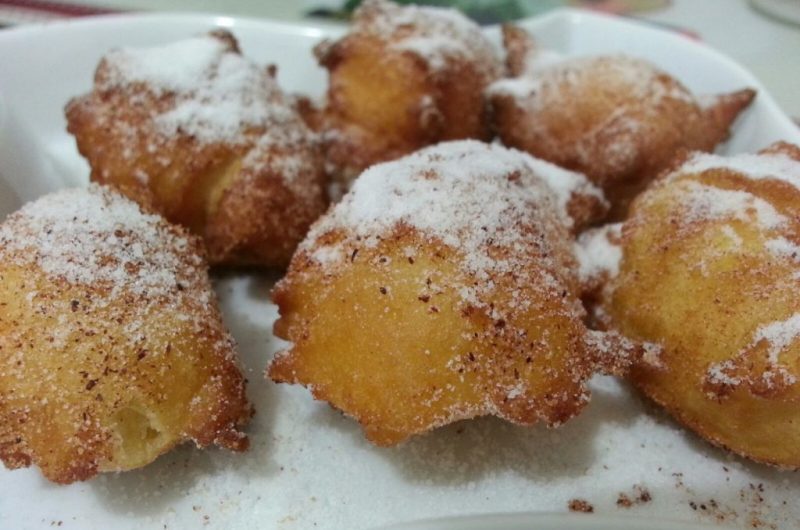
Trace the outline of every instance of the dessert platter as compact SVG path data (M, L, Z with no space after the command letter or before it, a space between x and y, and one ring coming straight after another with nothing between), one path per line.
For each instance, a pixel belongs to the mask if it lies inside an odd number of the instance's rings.
M788 528L800 525L800 480L792 470L800 469L800 300L800 132L753 76L718 52L681 36L601 15L566 9L501 27L480 28L455 11L368 0L356 12L351 27L300 25L208 15L117 15L0 31L0 462L0 521L12 528L393 528L406 530L472 528Z

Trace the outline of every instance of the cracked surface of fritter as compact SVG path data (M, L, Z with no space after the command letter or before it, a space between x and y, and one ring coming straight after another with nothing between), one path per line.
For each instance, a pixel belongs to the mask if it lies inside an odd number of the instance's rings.
M778 143L761 153L723 157L696 152L658 181L632 204L631 218L622 227L622 259L605 308L609 324L630 338L658 343L664 348L659 356L635 366L630 377L643 392L708 441L758 461L790 468L800 468L800 384L800 300L797 296L800 282L800 147Z
M245 382L237 366L235 344L223 325L198 238L154 215L143 213L135 203L112 190L92 184L89 189L72 189L48 195L23 207L0 225L0 458L9 469L36 464L47 478L60 484L89 479L99 472L127 470L145 465L180 442L191 441L202 447L214 444L241 452L249 443L241 429L252 415L245 396Z
M623 371L628 359L610 354L607 337L584 328L566 202L546 182L555 175L564 176L562 170L517 151L472 141L442 143L395 161L373 166L358 178L348 195L315 224L293 259L288 273L272 293L281 313L274 333L294 344L276 356L268 371L272 380L306 385L317 399L324 400L358 420L373 443L386 446L457 420L492 414L525 426L540 421L556 426L577 414L588 401L587 379L598 370ZM576 185L588 185L583 177L572 174Z
M284 267L310 225L326 208L322 154L315 137L277 84L274 67L259 67L243 57L233 36L221 30L210 34L158 47L114 50L105 55L96 70L92 92L72 100L66 109L69 131L75 136L80 153L90 162L92 181L114 186L139 203L155 209L171 221L182 224L204 238L211 264Z

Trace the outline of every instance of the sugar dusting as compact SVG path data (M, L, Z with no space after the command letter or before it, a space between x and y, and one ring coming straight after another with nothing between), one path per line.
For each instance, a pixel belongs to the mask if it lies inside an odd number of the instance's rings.
M503 512L567 512L568 501L578 496L593 505L597 514L715 523L716 514L698 507L713 502L725 513L725 524L746 528L754 516L782 528L791 528L800 517L800 507L793 501L800 489L800 478L731 457L702 443L644 403L623 384L604 376L592 381L593 399L582 415L556 430L515 427L494 419L479 419L450 426L391 450L370 446L354 423L298 389L262 380L264 344L272 351L282 347L268 332L276 312L273 306L248 294L254 283L247 277L226 279L218 284L225 309L242 344L256 403L280 403L280 407L256 415L251 430L251 450L241 455L211 454L186 448L170 453L142 471L101 477L90 484L47 489L48 502L38 508L36 518L62 520L80 527L110 527L134 530L143 526L177 528L192 524L206 528L256 527L275 529L307 528L363 530L420 518ZM41 482L34 471L0 472L0 495L13 506L41 492ZM653 500L621 510L617 505L620 492L629 492L639 486L648 490ZM25 518L25 510L3 512L10 525ZM760 489L761 502L754 504L750 484Z
M354 14L353 31L371 34L389 43L392 49L412 52L424 59L434 72L442 69L453 59L466 60L494 71L488 72L493 79L500 74L499 63L495 50L482 32L479 26L455 9L412 5L402 6L383 0L366 0Z
M692 181L688 181L682 184L687 191L680 196L685 202L687 222L704 220L725 219L734 219L746 222L755 221L762 227L766 229L773 229L784 225L788 220L785 216L781 215L770 203L750 193L740 190L729 190Z
M108 69L98 88L105 90L143 85L159 96L170 95L176 99L172 108L154 117L156 131L167 137L180 133L187 134L204 143L225 142L241 143L245 141L242 131L250 127L269 129L270 134L280 134L284 125L293 125L297 118L274 79L265 69L249 61L234 50L229 42L213 35L205 35L154 48L124 48L110 52L105 59Z
M781 356L795 345L800 334L800 313L796 313L787 318L761 325L753 332L751 342L732 358L712 364L706 369L705 380L713 385L708 397L715 399L729 391L745 383L768 389L774 389L784 385L794 385L798 379L791 371L792 362L791 358L784 360ZM740 362L751 358L755 350L764 345L766 356L766 367L757 373L741 372Z
M513 253L501 258L491 257L491 248L521 248L529 237L519 228L520 224L538 226L542 233L559 234L569 223L566 198L588 185L582 176L562 170L517 151L469 140L443 143L417 152L397 161L376 165L366 171L356 180L348 194L330 212L314 225L300 249L309 252L313 259L329 267L342 263L349 257L348 241L357 240L367 246L374 246L397 226L407 225L464 253L463 272L475 277L477 285L464 287L461 291L462 298L471 303L481 296L478 291L491 288L492 274L526 270L525 264L515 262ZM324 235L333 231L343 231L348 234L347 240L331 244L324 243ZM553 270L552 251L542 252L549 270ZM548 244L546 239L540 242L545 248ZM555 278L547 281L555 285ZM550 182L561 182L551 187Z
M589 230L580 235L574 246L574 250L579 266L579 276L583 282L587 283L599 278L612 278L617 276L622 255L622 250L619 242L621 235L622 223L614 223L600 228Z
M658 106L664 99L675 99L696 105L695 97L678 83L665 83L663 79L664 73L650 62L638 58L622 55L588 56L562 59L556 55L535 53L526 62L526 71L517 77L498 80L488 88L489 95L509 95L515 98L528 100L526 106L545 102L535 97L543 90L557 99L560 92L566 94L559 100L568 105L566 98L581 87L592 86L598 82L594 77L600 72L618 91L622 86L631 100L642 101L648 107Z
M82 111L90 114L92 119L106 126L120 145L120 157L140 166L139 158L147 157L164 171L168 171L176 143L183 149L196 149L200 156L204 149L214 149L221 145L228 151L243 155L241 168L244 175L279 179L291 191L301 197L319 196L322 191L316 177L318 172L313 149L317 141L276 81L274 68L261 66L247 59L240 53L235 38L227 32L217 31L209 34L151 48L124 48L111 51L104 58L96 76L95 97L100 100L82 102ZM114 94L135 117L122 113L97 94ZM152 176L139 169L134 176L146 185Z
M782 153L739 154L725 157L706 153L694 153L687 163L682 167L682 171L689 173L699 173L710 170L721 169L735 172L748 178L756 180L767 179L774 179L781 180L790 184L796 188L800 189L800 162Z
M90 483L44 490L37 470L0 471L0 512L8 525L23 526L25 522L64 521L64 526L134 529L144 526L178 528L191 524L212 530L235 527L347 529L360 530L421 518L504 512L566 512L569 501L579 496L593 505L597 514L673 519L688 522L724 523L735 527L792 528L800 518L800 477L744 461L705 444L639 398L626 385L610 377L596 377L591 384L594 397L583 413L558 429L516 427L494 419L480 419L448 426L393 449L378 448L366 442L358 424L316 401L302 388L274 384L261 377L266 357L287 346L270 332L278 311L261 293L269 292L270 282L247 275L230 275L215 284L229 325L238 339L253 401L260 405L249 431L252 449L241 455L181 448L166 455L141 471L103 476ZM620 492L629 492L638 485L648 490L653 500L621 511L616 505ZM35 517L29 510L10 510L46 493L48 502L38 504Z
M759 327L753 335L753 343L757 344L761 341L766 341L768 344L768 362L774 365L780 363L780 354L793 344L800 335L800 314L797 313L784 320L770 323Z
M65 280L71 284L87 286L102 286L109 290L108 299L113 300L124 290L154 298L172 296L181 280L177 272L185 267L190 242L182 232L171 229L160 216L143 213L137 204L99 185L93 184L86 190L78 188L60 191L25 205L0 226L0 259L8 259L21 266L33 263L52 278ZM198 272L204 269L203 260L198 256L189 259Z

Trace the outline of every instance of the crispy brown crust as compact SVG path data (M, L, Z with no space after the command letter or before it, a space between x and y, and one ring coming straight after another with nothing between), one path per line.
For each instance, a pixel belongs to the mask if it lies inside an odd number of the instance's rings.
M326 105L317 124L325 139L326 156L332 176L345 185L367 167L378 162L395 159L425 146L448 140L471 138L486 140L491 138L488 112L483 99L483 90L502 73L500 61L493 53L484 51L476 55L468 53L446 55L437 63L420 53L398 45L417 37L426 36L422 27L424 20L418 19L389 34L379 29L377 19L391 12L391 17L404 17L418 7L399 7L389 2L371 1L366 3L354 14L354 26L348 34L335 42L325 41L314 50L320 64L329 71L329 86ZM478 34L479 43L452 41L461 46L491 50L491 45Z
M116 74L116 66L107 56L98 65L93 92L71 100L65 109L68 131L75 136L79 152L87 159L92 169L91 180L111 185L139 203L156 209L171 221L182 224L207 240L211 264L285 267L294 249L313 220L323 212L326 206L322 152L299 115L273 127L285 129L291 140L284 140L279 136L266 147L260 146L275 130L242 126L236 142L207 142L181 130L166 138L157 130L154 120L175 108L179 95L159 92L141 82L109 86L108 79ZM237 42L229 32L217 31L210 35L225 43L229 54L240 54ZM273 101L265 104L285 105L287 114L293 112L289 102L282 103L283 94L275 93ZM275 67L268 67L262 75L275 78Z
M527 155L475 142L452 142L367 170L341 202L318 220L292 260L287 274L271 293L280 313L273 332L293 345L276 356L267 371L273 381L305 385L317 399L326 401L360 422L368 439L379 445L394 445L409 437L461 419L491 414L525 426L541 421L555 427L579 413L588 401L587 379L599 371L623 373L631 359L611 360L619 348L584 327L571 235L546 184L528 164ZM434 206L444 208L444 234L412 224L417 216L425 217ZM415 203L410 212L375 213L399 198ZM474 165L482 170L462 179L459 168ZM474 181L486 183L483 197L471 187Z
M488 97L495 131L504 144L520 149L569 169L581 172L603 188L612 205L610 220L624 219L629 203L669 164L681 149L709 151L728 137L731 124L755 97L755 90L747 89L718 96L702 108L680 81L644 62L620 56L600 56L586 60L565 74L567 66L545 66L534 72L525 72L526 61L536 55L535 45L530 37L520 29L504 28L510 68L514 77L540 81L541 85L526 98L501 90L491 90ZM619 69L639 69L638 75L619 75ZM647 78L649 83L645 88L637 85Z
M291 349L276 356L269 368L269 377L278 382L307 385L316 399L327 401L362 423L367 438L379 445L392 445L409 437L457 420L490 414L527 426L540 421L557 426L577 414L587 402L586 380L595 371L583 339L585 331L573 304L558 293L547 299L538 299L532 314L516 314L514 320L495 322L481 309L457 306L457 291L463 280L448 276L458 255L454 249L428 242L425 236L414 231L402 230L386 237L380 248L358 248L349 270L333 276L302 252L295 256L287 276L275 287L272 297L282 315L273 328L276 335L295 344ZM391 363L393 374L370 372L371 362L358 348L336 347L330 330L332 317L347 334L358 333L357 344L374 344L371 356L400 356ZM495 277L498 310L507 309L500 293L513 288L512 277ZM393 294L390 313L395 329L391 331L380 310L385 300L380 287ZM557 338L545 340L530 319L535 311ZM533 387L509 400L508 389L520 378ZM359 396L371 387L387 389L380 396L372 394L370 404ZM435 401L436 388L458 388L447 398ZM439 343L435 337L437 328L454 329L446 341ZM433 283L447 282L435 292L425 288L427 274ZM413 264L403 254L410 247L418 250ZM427 348L434 353L426 369L425 354L418 350ZM474 334L469 345L460 337L462 333ZM420 341L415 346L402 336L416 336ZM347 373L336 373L336 364L349 367ZM445 352L448 346L459 352L451 357ZM411 383L416 372L425 383ZM398 380L409 380L408 387L397 387ZM322 344L328 345L325 358L320 357ZM408 284L420 285L418 290L405 290ZM529 334L519 335L526 326ZM463 368L451 368L462 362ZM397 353L382 350L388 347Z
M0 380L0 459L10 469L36 464L50 481L65 484L90 478L99 472L127 470L145 465L183 441L192 441L202 447L214 444L239 452L247 448L248 440L242 429L254 412L245 397L245 381L237 365L235 345L225 328L204 266L202 243L182 229L162 221L159 229L170 235L159 251L175 256L178 282L168 294L152 294L131 290L132 285L121 285L112 297L109 284L77 284L44 271L35 260L38 250L34 239L25 249L8 251L0 245ZM25 217L15 214L0 227L10 229L21 238L33 236L25 230ZM118 225L117 238L137 238ZM115 256L101 256L113 261Z
M772 342L759 338L758 329L781 322L800 311L796 298L796 261L770 252L768 242L783 238L796 244L800 239L796 221L800 212L800 190L782 179L752 178L722 164L717 168L694 172L675 167L632 204L631 218L624 225L622 242L624 254L619 276L613 280L606 308L612 325L630 337L661 343L664 349L655 362L641 362L633 368L630 378L642 392L710 443L753 460L784 468L800 469L800 422L796 412L800 397L797 379L798 342L790 337L775 361L769 352ZM773 208L784 220L774 225L730 217L699 216L685 211L690 201L689 186L702 185L729 192L745 193ZM778 142L760 154L784 154L800 162L800 147ZM744 214L755 215L755 208Z

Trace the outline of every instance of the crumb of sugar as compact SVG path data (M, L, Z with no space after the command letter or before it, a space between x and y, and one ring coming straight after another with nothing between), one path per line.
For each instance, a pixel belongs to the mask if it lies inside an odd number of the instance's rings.
M735 368L734 362L727 360L721 362L712 364L706 371L706 377L709 382L716 385L721 385L729 387L733 387L738 386L742 382L741 378L730 374Z
M353 32L371 34L388 43L391 49L412 52L423 58L434 71L444 68L452 58L464 59L489 70L485 73L494 78L501 74L500 65L495 49L482 32L479 26L455 9L449 8L409 5L400 6L383 0L366 0L354 14Z
M796 313L787 319L760 326L753 335L753 344L757 344L761 341L767 341L768 345L768 357L769 363L774 365L779 363L780 359L780 353L784 351L795 342L800 335L800 313Z
M611 278L618 276L620 262L622 258L622 248L617 242L621 236L622 223L614 223L597 229L589 230L583 233L574 244L574 250L579 266L579 276L583 282L590 281L596 278L604 276Z
M778 237L776 238L767 240L765 244L766 249L776 256L787 258L795 262L800 262L800 246L789 240L784 237Z
M797 377L786 369L785 364L781 362L781 354L793 345L800 336L800 313L796 313L786 319L761 325L753 333L751 342L737 354L737 357L745 356L762 342L766 343L767 355L767 367L758 377L760 383L765 384L769 388L773 386L778 378L787 384L793 384L797 382ZM707 381L715 385L732 388L740 385L751 376L742 377L736 374L737 365L732 359L711 364L704 373ZM711 396L716 397L712 391Z
M725 224L727 225L723 225L721 229L723 233L730 241L733 247L738 248L742 246L743 240L741 237L731 225Z
M505 95L510 96L518 100L523 100L536 95L538 91L542 88L543 84L541 80L533 77L526 77L521 77L500 79L491 84L487 90L487 94L491 96L496 95Z

